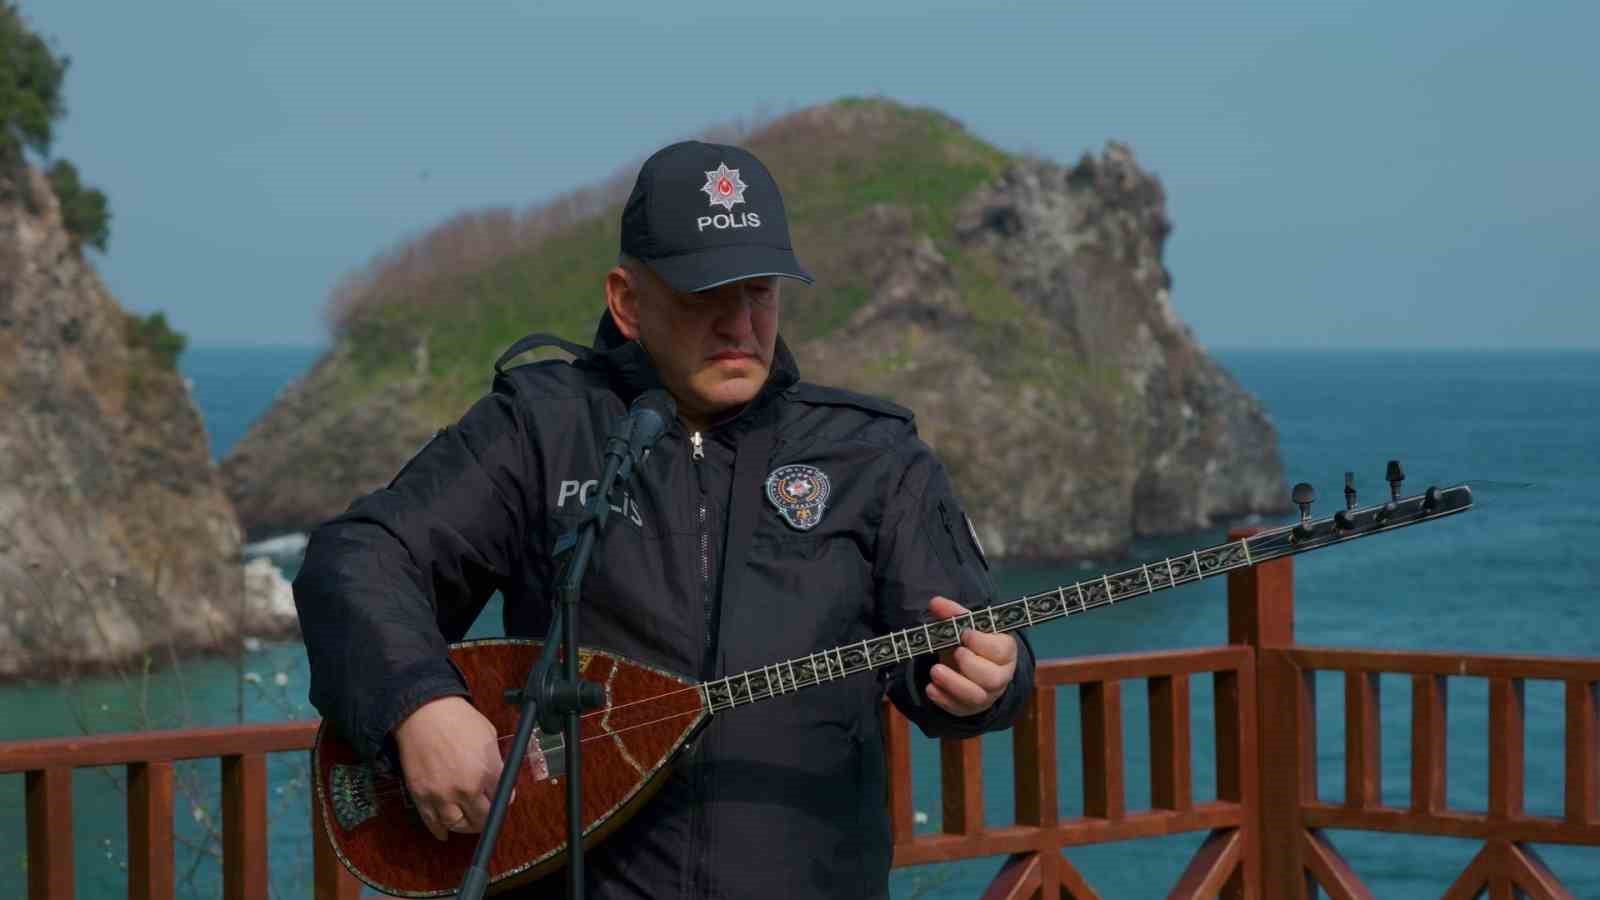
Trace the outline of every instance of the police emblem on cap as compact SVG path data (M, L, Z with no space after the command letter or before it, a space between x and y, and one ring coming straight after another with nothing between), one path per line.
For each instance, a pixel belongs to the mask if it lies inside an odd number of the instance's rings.
M820 522L831 487L828 477L820 469L805 465L787 465L774 470L766 481L766 495L790 525L799 530L809 530Z
M710 206L722 206L730 212L735 204L744 202L744 190L749 186L741 180L739 170L728 168L725 163L719 163L718 169L705 172L708 181L700 188L708 197Z

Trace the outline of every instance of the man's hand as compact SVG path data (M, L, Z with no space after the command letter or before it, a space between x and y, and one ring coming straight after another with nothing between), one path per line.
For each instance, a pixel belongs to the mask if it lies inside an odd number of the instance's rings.
M495 726L464 698L455 696L432 701L415 710L394 731L406 785L429 832L443 842L450 832L477 833L483 829L503 764Z
M1017 642L1011 634L994 634L971 630L961 632L961 646L940 652L940 661L931 668L926 694L939 707L956 716L971 716L988 710L1002 695L1011 682L1016 668ZM934 596L929 603L929 613L938 619L947 619L969 612L962 605L942 596Z

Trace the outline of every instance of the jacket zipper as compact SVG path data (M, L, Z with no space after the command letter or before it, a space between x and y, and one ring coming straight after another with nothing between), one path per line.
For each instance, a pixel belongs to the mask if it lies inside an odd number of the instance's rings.
M704 468L700 463L705 459L704 440L702 432L694 431L690 437L692 466L699 491L698 518L705 634L702 657L702 679L709 680L713 674L714 599L712 595L709 517ZM686 854L692 859L698 856L697 865L692 865L689 873L690 897L708 892L709 847L710 843L709 824L702 809L708 801L709 784L705 778L703 766L695 766L696 778L695 792L701 801L695 805L691 823L691 842L698 842L700 853ZM695 746L696 755L703 753L706 735Z
M702 592L705 632L703 651L703 677L709 678L713 673L705 668L711 664L711 651L713 646L714 604L711 594L711 571L710 540L706 489L702 467L695 464L696 480L700 494L698 510L699 536L701 560ZM692 432L690 440L692 449L691 460L697 464L704 459L704 440L700 431Z

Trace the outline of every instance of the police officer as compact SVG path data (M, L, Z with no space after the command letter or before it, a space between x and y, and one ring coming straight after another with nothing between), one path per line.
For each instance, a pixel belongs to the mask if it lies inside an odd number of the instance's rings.
M778 184L758 159L739 147L685 141L663 148L645 161L622 214L620 263L604 275L605 308L592 347L567 346L578 359L507 367L509 359L549 339L525 338L501 357L492 391L426 446L393 480L314 532L294 588L311 665L311 700L342 736L365 755L397 760L424 823L438 837L482 829L502 763L494 729L471 703L446 647L462 637L494 591L503 593L506 634L541 638L555 594L550 549L580 513L611 425L641 391L664 386L679 414L640 469L626 515L612 517L584 587L580 642L703 680L750 669L966 611L994 599L989 569L941 464L916 435L910 412L884 400L804 382L779 332L783 280L813 281L794 256ZM885 694L930 736L968 736L1011 725L1032 686L1032 651L1014 635L966 631L958 648L718 715L674 767L660 793L586 858L591 897L886 897L890 853L879 701ZM528 896L560 896L558 875L526 891Z

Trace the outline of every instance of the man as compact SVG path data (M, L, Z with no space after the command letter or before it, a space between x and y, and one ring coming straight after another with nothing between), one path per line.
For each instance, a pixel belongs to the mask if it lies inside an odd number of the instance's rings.
M781 279L812 281L793 254L778 185L754 155L735 147L686 142L664 148L645 162L622 215L621 262L604 277L605 305L592 351L577 347L579 360L503 368L536 341L523 340L500 359L493 391L419 453L389 485L315 531L294 588L312 667L311 699L347 740L366 755L395 754L423 821L436 836L481 830L501 767L494 728L472 705L446 656L496 589L503 593L506 634L543 637L555 591L550 549L581 513L585 481L597 477L605 435L639 392L664 386L679 412L640 471L623 516L612 516L584 587L580 642L703 680L757 667L963 612L993 599L987 566L941 465L916 435L909 412L885 401L802 382L779 333ZM956 650L902 664L880 679L862 674L717 716L681 757L658 796L587 858L591 897L885 897L890 859L879 700L885 693L931 736L966 736L1010 725L1032 687L1032 652L1014 636L968 631ZM532 888L528 896L560 896L558 875Z

